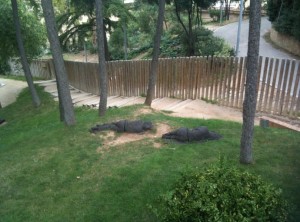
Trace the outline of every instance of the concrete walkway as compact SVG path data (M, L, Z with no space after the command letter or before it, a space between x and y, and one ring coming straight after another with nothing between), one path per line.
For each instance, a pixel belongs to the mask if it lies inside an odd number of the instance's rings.
M242 122L242 112L239 110L227 107L220 106L207 103L201 100L184 100L169 98L158 98L152 101L152 108L157 110L168 111L168 115L182 117L208 119L217 119L234 121L238 122ZM16 101L17 97L22 90L27 87L27 83L23 81L12 80L0 78L0 101L4 107ZM100 99L99 96L84 92L70 86L70 91L74 106L88 106L94 108L98 108L98 104ZM137 104L143 104L146 99L143 97L135 97L111 96L108 99L108 106L113 108L127 106ZM300 125L299 121L293 121L286 119L282 122L272 118L266 117L261 118L270 120L270 125L280 125L286 128L292 129L300 132ZM49 80L47 81L35 81L36 84L44 87L45 91L50 93L57 102L58 100L58 93L56 87L56 80ZM257 126L259 122L259 118L256 118L255 123Z
M19 94L23 89L27 87L27 83L23 81L19 81L15 80L0 78L0 102L2 106L3 107L7 106L16 101L16 99Z
M152 104L152 108L157 110L168 111L170 112L170 115L180 117L200 118L205 119L216 119L229 120L233 121L242 122L242 113L240 110L211 104L201 100L184 100L169 98L158 98L153 100ZM74 106L88 106L98 108L100 98L99 96L84 92L80 90L70 87L71 96L73 101ZM143 104L146 98L142 97L135 97L113 96L109 96L107 103L108 108L122 107L137 104ZM58 101L58 95L55 80L50 80L48 81L36 81L35 83L45 87L45 91L51 93L54 98L54 100ZM255 123L258 124L258 118Z

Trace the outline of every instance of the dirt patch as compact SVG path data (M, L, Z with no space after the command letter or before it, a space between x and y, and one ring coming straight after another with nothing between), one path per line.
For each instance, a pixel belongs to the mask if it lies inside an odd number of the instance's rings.
M134 117L140 116L141 115L150 114L154 112L154 110L152 108L148 107L144 107L140 109L138 109L138 110L134 112Z
M171 127L167 124L164 123L158 124L153 128L157 131L156 132L150 131L140 134L128 133L122 133L119 137L114 131L110 131L103 133L99 134L104 140L103 145L97 149L97 152L102 153L110 147L112 147L125 144L127 143L139 141L148 138L153 139L157 138L161 138L162 135L170 131ZM154 148L160 148L162 144L158 142L154 142L153 145Z

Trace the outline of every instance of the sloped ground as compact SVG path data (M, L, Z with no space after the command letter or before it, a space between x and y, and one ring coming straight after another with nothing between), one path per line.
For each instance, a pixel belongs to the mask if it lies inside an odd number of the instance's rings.
M232 108L220 106L213 104L207 103L201 100L184 100L169 98L158 98L153 100L152 105L153 109L162 111L168 113L173 116L184 117L200 118L205 119L217 119L234 121L238 122L242 122L242 112L238 110ZM70 87L71 95L73 102L75 106L88 106L92 107L97 108L100 99L99 96L84 92L74 88ZM113 96L109 96L107 103L108 108L115 108L137 104L143 104L146 98L142 97L135 97ZM44 86L46 91L52 94L55 100L58 100L57 93L56 85L55 81L52 80L48 81L43 81L37 82L39 85ZM255 123L258 124L258 118Z
M221 106L214 104L208 103L202 100L193 100L189 99L185 100L163 97L165 98L158 98L153 100L151 108L167 113L172 116L179 117L209 119L216 119L233 121L242 123L242 111L237 109ZM100 97L92 94L81 91L72 87L70 87L71 96L73 100L73 104L76 106L88 106L94 108L98 108ZM146 98L142 97L135 97L113 96L108 97L107 105L109 109L138 104L143 104ZM278 116L266 115L269 116L270 126L282 128L288 128L296 131L300 131L300 123L299 119L290 119ZM41 86L45 86L45 91L51 93L56 101L58 100L57 95L56 83L53 79L49 81L42 81L38 82ZM260 118L265 114L260 113L256 113L255 125L259 125ZM271 123L278 120L282 123L275 125Z

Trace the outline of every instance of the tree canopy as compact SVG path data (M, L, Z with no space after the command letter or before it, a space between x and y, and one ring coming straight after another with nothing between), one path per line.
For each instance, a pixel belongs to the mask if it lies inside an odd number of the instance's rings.
M29 58L39 55L42 51L45 45L46 40L45 29L35 14L33 8L29 7L24 1L19 1L19 13L21 26L21 30L23 37L25 49ZM13 18L11 3L9 0L0 0L0 21L1 19L0 28L0 72L4 72L7 62L10 57L18 56L18 50L16 38L16 34L14 25Z
M273 24L276 30L279 32L293 36L297 39L300 40L300 1L298 0L268 0L267 5L267 10L269 17L269 19Z
M65 50L66 49L81 49L83 44L84 39L88 38L93 39L96 25L95 6L94 0L80 1L82 0L70 0L70 4L68 6L68 10L58 16L58 23L61 34L60 35L60 40ZM126 21L132 17L129 12L126 8L121 0L103 0L104 14L104 24L106 32L110 32L114 29L118 27L118 23L121 22ZM107 48L107 39L105 39L106 46ZM118 20L112 19L114 18L118 18ZM95 41L92 41L95 45Z

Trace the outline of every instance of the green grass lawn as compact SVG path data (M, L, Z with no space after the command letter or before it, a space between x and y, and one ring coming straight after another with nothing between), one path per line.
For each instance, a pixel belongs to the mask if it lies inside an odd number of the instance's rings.
M283 193L286 199L295 206L292 212L295 217L295 221L300 221L300 134L287 130L255 127L254 154L255 164L248 166L241 166L238 161L241 124L227 121L194 119L174 118L160 112L155 112L134 117L134 113L143 106L135 106L117 109L109 109L105 118L98 118L96 109L76 108L77 126L69 128L60 123L57 103L39 88L39 92L43 102L42 106L36 109L32 107L29 93L27 89L20 95L16 103L0 110L0 117L7 119L7 124L0 127L0 221L137 221L157 221L148 206L154 204L160 194L165 193L178 178L182 172L200 170L209 165L218 161L219 157L223 156L231 163L255 174L259 174L266 180L283 189ZM159 137L119 145L97 152L106 143L100 134L93 135L88 132L89 128L95 125L123 119L139 119L153 121L154 124L163 123L169 124L174 129L181 126L194 127L203 125L214 131L224 135L222 140L203 143L183 144L163 143ZM154 143L161 143L161 148L154 148Z

